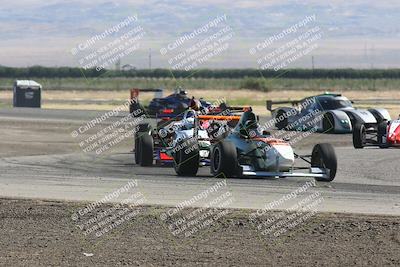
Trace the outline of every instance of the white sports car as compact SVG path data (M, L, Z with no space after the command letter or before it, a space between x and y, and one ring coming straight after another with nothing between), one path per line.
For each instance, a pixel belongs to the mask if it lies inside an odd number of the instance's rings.
M363 124L367 126L379 123L385 120L392 120L386 109L358 109L354 108L350 100L340 94L326 93L320 95L308 97L297 101L266 101L267 108L272 114L275 124L278 129L295 130L309 130L314 129L319 132L330 133L351 133L356 124ZM283 104L290 103L293 107L280 107L272 110L272 104Z

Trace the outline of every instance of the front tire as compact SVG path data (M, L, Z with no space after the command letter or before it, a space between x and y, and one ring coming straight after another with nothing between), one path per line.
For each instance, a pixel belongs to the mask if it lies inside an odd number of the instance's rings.
M140 147L140 133L136 132L135 134L134 143L135 159L135 163L138 164L140 164L141 160L140 162L140 154L141 156Z
M364 148L366 141L366 128L364 124L356 124L353 130L353 144L354 148L359 149L360 149Z
M153 164L153 160L154 146L153 137L149 134L142 133L144 134L139 137L139 146L140 146L139 150L140 156L140 166L152 166Z
M217 145L213 147L211 157L211 173L215 176L224 177L222 176L229 177L233 177L238 175L238 167L237 154L236 147L231 142L225 141L220 141Z
M196 176L197 173L199 168L199 162L200 158L198 146L197 148L195 143L189 147L190 151L184 151L189 148L184 146L185 142L183 142L177 147L183 147L177 151L174 156L174 167L175 171L178 176Z
M143 135L148 134L145 132L149 131L149 124L147 123L143 123L138 125L136 131L134 135L134 144L135 158L135 162L136 164L140 164L141 160L140 143L140 136Z
M329 169L329 177L324 178L318 177L315 178L315 180L325 182L330 182L334 180L336 174L337 168L337 160L335 152L333 147L331 144L323 143L324 144L319 144L315 145L312 152L311 161L311 166L313 167L324 168Z

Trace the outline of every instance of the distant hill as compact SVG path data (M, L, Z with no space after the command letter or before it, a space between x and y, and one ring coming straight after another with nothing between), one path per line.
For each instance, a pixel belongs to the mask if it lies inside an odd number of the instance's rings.
M143 26L147 34L136 54L123 60L123 64L133 64L139 68L147 66L148 49L153 48L153 65L160 67L168 67L167 59L162 57L158 52L161 47L205 24L211 19L223 14L227 15L226 23L234 30L235 36L230 48L225 54L209 62L203 67L256 67L255 60L249 55L248 50L266 38L280 32L310 15L316 14L316 24L325 32L318 49L313 53L316 58L315 64L321 67L393 67L400 66L400 53L398 44L400 39L400 27L399 23L400 6L399 2L390 0L384 1L361 0L351 1L333 1L328 2L312 0L308 1L245 1L211 0L195 1L189 0L171 1L145 0L131 1L126 0L118 1L70 1L52 0L48 1L27 0L23 1L4 1L0 10L1 29L0 33L1 65L23 66L39 64L48 66L63 65L77 65L77 61L68 53L73 46L118 23L129 15L137 14L139 19L138 23ZM310 67L311 57L305 57L293 63L293 67Z

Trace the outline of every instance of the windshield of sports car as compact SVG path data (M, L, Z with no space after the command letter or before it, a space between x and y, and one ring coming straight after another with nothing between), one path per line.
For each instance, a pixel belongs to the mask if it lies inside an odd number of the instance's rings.
M346 108L352 107L352 102L346 99L338 99L330 97L324 97L317 99L317 103L318 102L320 107L324 110L333 110L337 109Z

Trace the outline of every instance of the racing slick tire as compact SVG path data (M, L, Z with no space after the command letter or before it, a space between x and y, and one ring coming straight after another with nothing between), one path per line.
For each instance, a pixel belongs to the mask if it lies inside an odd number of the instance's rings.
M212 175L220 177L233 177L238 176L239 172L238 173L238 168L237 153L236 148L233 143L226 141L222 141L213 147L211 155L211 162L210 167Z
M386 148L389 146L381 140L386 136L387 132L387 127L388 123L385 119L384 121L382 121L378 124L377 133L377 138L378 144L380 148Z
M135 162L136 164L140 164L140 142L139 137L144 134L145 134L145 132L149 130L149 124L147 123L143 123L138 125L136 131L134 135L134 146L135 158Z
M136 164L140 164L140 143L139 145L140 139L139 141L140 137L140 133L136 132L135 135L134 145L135 157L135 162Z
M178 147L182 147L175 153L174 154L174 167L175 171L178 176L196 176L197 172L198 172L200 156L198 147L194 144L189 146L184 146L188 142L183 141L179 143ZM186 151L189 147L190 151ZM191 143L193 142L188 141Z
M281 111L278 111L276 117L275 116L276 121L275 126L276 126L278 130L286 129L288 125L288 119L286 114L283 110L279 110ZM278 118L280 118L283 117L283 120L278 121Z
M154 164L153 163L154 144L152 135L146 133L142 133L144 134L139 136L139 154L140 166L151 166Z
M325 113L323 117L323 132L326 133L332 134L335 133L335 121L333 115L330 113Z
M360 149L364 148L366 141L366 128L364 124L356 124L353 130L353 144L354 148L359 149Z
M336 174L337 168L337 160L335 152L333 147L331 144L323 143L322 144L318 144L314 146L311 157L311 166L314 167L325 168L329 169L329 177L326 178L316 177L315 176L315 180L325 182L330 182L334 180Z

